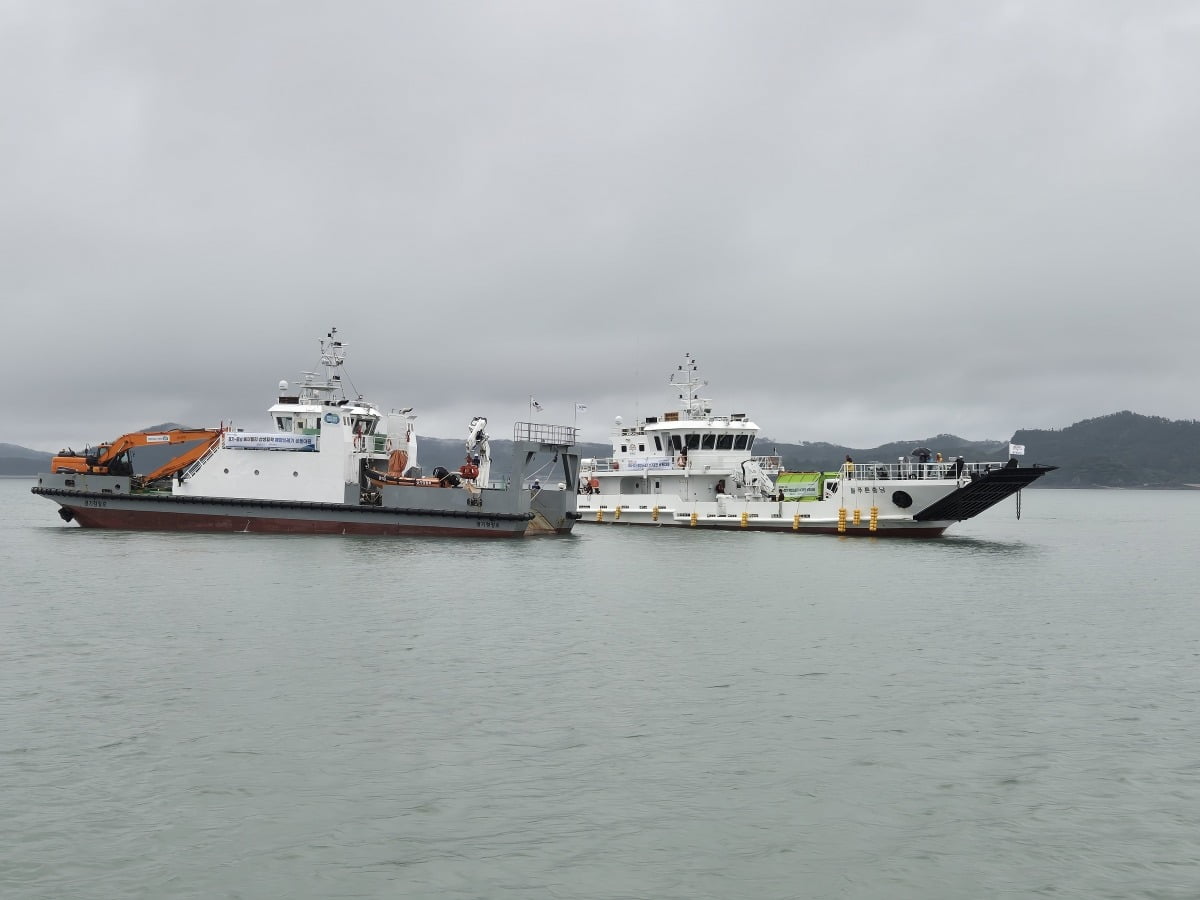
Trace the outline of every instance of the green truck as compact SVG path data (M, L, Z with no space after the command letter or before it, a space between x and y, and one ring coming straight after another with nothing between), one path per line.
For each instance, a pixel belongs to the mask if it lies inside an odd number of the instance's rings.
M784 501L814 501L822 499L824 495L826 482L830 480L836 481L839 477L839 472L799 472L791 473L785 472L777 476L775 483L777 491L781 494Z

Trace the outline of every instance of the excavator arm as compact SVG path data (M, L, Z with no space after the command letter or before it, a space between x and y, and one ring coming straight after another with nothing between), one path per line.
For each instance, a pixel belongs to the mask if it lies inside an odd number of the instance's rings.
M51 459L51 472L69 472L134 475L128 451L138 447L189 443L195 441L200 443L147 475L140 477L144 484L175 473L203 455L221 435L223 429L173 429L165 431L137 432L123 435L113 441L90 448L82 454L64 453Z
M170 477L175 475L206 454L220 440L221 430L204 430L201 437L195 438L198 442L194 446L147 474L139 476L143 484L148 485L160 479Z

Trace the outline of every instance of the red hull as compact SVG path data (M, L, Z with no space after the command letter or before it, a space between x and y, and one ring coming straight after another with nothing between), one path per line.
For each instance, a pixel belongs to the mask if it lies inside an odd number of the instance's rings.
M101 509L63 505L70 510L81 527L123 530L177 531L190 532L234 532L257 533L383 536L424 536L520 538L523 532L500 528L435 525L415 525L374 522L314 520L263 516L253 517L242 515L214 515L146 510Z

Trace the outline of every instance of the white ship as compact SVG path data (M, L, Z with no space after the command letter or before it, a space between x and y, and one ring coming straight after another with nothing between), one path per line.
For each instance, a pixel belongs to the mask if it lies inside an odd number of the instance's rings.
M1021 467L1014 458L1004 462L926 461L922 453L910 460L872 462L847 460L834 472L784 473L779 455L755 453L760 428L743 413L714 415L711 401L698 395L705 384L690 353L669 380L680 401L679 410L646 417L628 426L618 417L612 433L612 456L581 461L579 509L581 523L761 530L869 536L938 536L956 522L974 517L1057 467L1040 465Z
M411 407L387 414L361 397L347 398L340 378L346 349L333 328L320 344L321 372L305 372L298 389L281 380L276 402L269 408L269 430L254 432L225 428L132 433L80 453L61 453L31 491L59 504L61 518L87 528L388 535L518 537L530 533L568 533L577 518L575 489L579 460L573 427L516 422L512 470L506 479L492 481L486 419L478 416L469 425L462 464L456 472L439 467L425 476L417 462L417 444ZM136 448L182 445L185 451L148 471L138 471L133 459ZM530 464L549 456L555 468L536 491L525 487Z

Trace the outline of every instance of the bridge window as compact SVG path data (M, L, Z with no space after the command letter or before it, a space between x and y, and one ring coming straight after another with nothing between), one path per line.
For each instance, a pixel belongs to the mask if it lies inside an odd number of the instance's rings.
M716 448L716 434L708 433L702 436L702 445L701 449L708 450L712 450Z
M687 449L692 450L699 449L700 445L700 435L696 433L686 434L686 445Z
M718 436L717 445L717 450L733 450L734 435L730 434L722 434Z
M735 436L734 449L739 450L745 450L748 446L747 442L749 436L745 434L739 434Z
M659 435L655 435L654 438L655 443L655 447L657 451L661 452L663 448L661 437Z

